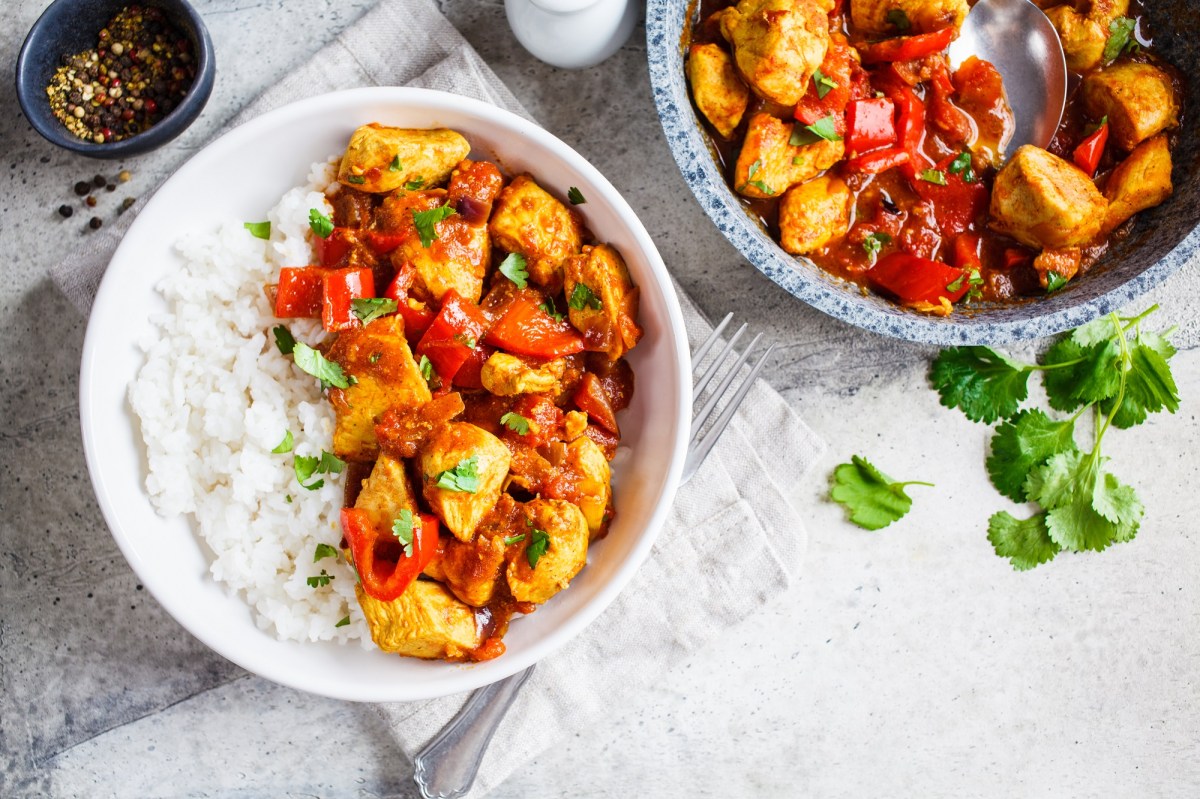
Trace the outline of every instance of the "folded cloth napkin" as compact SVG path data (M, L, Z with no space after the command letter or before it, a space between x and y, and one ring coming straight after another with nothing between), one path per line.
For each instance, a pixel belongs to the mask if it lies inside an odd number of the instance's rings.
M658 675L788 590L801 568L807 539L800 519L787 499L790 486L800 482L822 454L824 445L765 382L757 381L725 434L697 475L680 491L667 524L646 563L614 604L579 637L539 665L493 740L470 796L484 795L549 744L581 729L609 713L613 695L633 708L642 690ZM271 88L230 122L230 126L315 92L367 85L408 85L439 89L485 100L528 117L522 106L429 0L385 0L282 82ZM90 238L89 247L51 269L53 279L83 312L87 311L106 266L133 214L126 214L118 228ZM457 695L429 701L380 705L378 711L390 726L402 750L411 758L458 712L467 696ZM711 330L691 302L679 292L692 344L703 340ZM736 535L738 546L728 546L731 535ZM761 457L770 453L770 467Z

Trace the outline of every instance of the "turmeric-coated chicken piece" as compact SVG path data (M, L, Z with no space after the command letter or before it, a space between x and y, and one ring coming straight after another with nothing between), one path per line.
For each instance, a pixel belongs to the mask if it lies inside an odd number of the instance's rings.
M1112 21L1128 12L1128 0L1093 0L1085 10L1077 10L1070 2L1051 6L1043 5L1046 14L1057 31L1064 50L1068 69L1077 72L1085 72L1100 64L1110 33L1109 27Z
M611 467L602 449L587 436L580 436L568 444L566 457L561 467L574 477L575 494L571 497L586 519L590 539L594 539L604 530L610 514L612 496L611 485Z
M971 8L967 0L848 0L851 20L854 26L864 33L874 36L929 33L950 26L959 29Z
M753 198L760 199L780 196L793 186L813 178L839 161L845 153L844 141L820 139L812 143L796 145L790 143L795 126L767 113L756 113L750 118L745 138L734 169L734 184L740 194Z
M419 454L423 494L431 507L454 536L463 541L470 541L483 518L495 506L510 465L511 455L507 446L497 437L477 426L466 422L452 422L438 429L427 439Z
M990 206L991 228L1036 249L1061 249L1090 244L1100 232L1107 210L1107 202L1089 177L1075 166L1041 148L1027 145L1021 147L996 176Z
M528 174L518 176L501 191L495 205L489 225L489 229L494 243L505 251L519 254L525 258L529 278L536 284L556 293L562 282L562 264L566 258L578 252L582 244L582 225L578 215L536 183Z
M611 360L616 361L637 344L643 332L636 322L639 304L639 291L634 285L621 255L607 243L595 246L585 246L580 253L567 259L564 269L564 289L568 302L568 313L571 324L582 333L587 350L606 352Z
M354 508L366 511L373 525L380 530L391 530L395 521L405 509L414 514L418 511L403 461L382 453L376 461L368 478L363 481L361 489L355 501Z
M1148 138L1178 124L1179 101L1169 76L1165 71L1151 64L1136 62L1120 62L1085 77L1080 88L1085 110L1096 121L1107 115L1112 139L1123 149L1129 151Z
M484 518L473 541L463 542L450 537L444 544L444 553L439 561L446 584L459 599L472 606L481 607L486 605L494 598L497 587L504 578L504 568L509 545L504 542L516 532L524 531L524 515L520 505L507 494L502 494L495 508Z
M453 170L447 190L402 192L386 197L375 218L380 231L401 234L401 241L391 255L392 264L399 270L410 266L416 272L410 292L413 296L438 302L452 288L461 296L477 303L482 293L483 279L491 259L491 242L487 228L487 218L502 185L502 178L496 166L489 162L464 160ZM427 227L423 238L417 215L445 206L455 212L432 224L432 237Z
M543 603L565 588L586 563L589 537L587 523L581 510L570 502L556 499L535 499L525 504L526 528L520 546L511 548L512 556L506 571L508 585L514 599L526 602ZM535 559L536 565L530 565L529 547L544 548L544 552Z
M390 408L417 408L430 401L431 395L427 384L405 340L403 320L398 314L377 318L364 327L343 331L329 350L328 358L341 366L345 376L355 378L347 388L330 388L329 398L335 411L335 427L333 437L334 454L345 460L370 461L378 455L378 443L374 428L377 418Z
M439 185L446 180L454 166L467 156L471 149L468 141L459 133L446 129L419 130L398 128L372 123L358 128L352 135L339 167L338 182L362 191L373 193L386 193L402 187L409 182L418 181L429 187Z
M709 43L690 46L687 64L687 75L691 85L693 98L698 108L723 138L730 139L741 121L749 101L749 90L738 74L730 54L717 44Z
M844 181L834 175L824 175L789 189L781 199L779 211L780 243L784 250L793 254L807 254L820 249L845 235L849 229L851 212L853 208L853 196Z
M726 10L720 18L722 34L732 46L734 61L742 77L754 92L764 99L782 105L795 105L805 93L809 80L822 63L829 43L829 28L827 15L814 0L742 0L737 5Z
M497 351L490 356L481 369L480 378L484 388L496 396L514 396L522 394L545 393L558 393L561 389L560 381L564 375L566 363L562 358L544 361Z
M357 596L375 644L385 652L427 659L465 659L471 650L478 648L482 640L481 628L477 623L474 609L454 596L446 587L435 581L416 580L395 600L385 602L367 595L359 584L356 588Z
M1165 132L1161 133L1138 145L1128 157L1111 173L1105 188L1105 195L1109 202L1108 212L1105 223L1105 231L1111 231L1138 212L1155 206L1165 201L1173 193L1172 176L1172 162Z

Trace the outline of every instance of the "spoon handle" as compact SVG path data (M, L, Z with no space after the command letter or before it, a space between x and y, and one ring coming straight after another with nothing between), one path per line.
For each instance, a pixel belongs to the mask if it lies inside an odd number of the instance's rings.
M531 666L523 671L474 692L457 715L414 759L414 777L424 799L452 799L463 796L470 790L490 741L521 688L535 668Z

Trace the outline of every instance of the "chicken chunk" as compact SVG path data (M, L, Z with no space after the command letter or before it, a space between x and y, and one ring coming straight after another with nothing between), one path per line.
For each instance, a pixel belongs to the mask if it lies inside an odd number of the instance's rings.
M854 26L862 32L872 36L927 33L951 26L960 28L970 9L968 0L849 0L851 20ZM907 20L908 24L906 28L901 20Z
M428 659L462 659L482 642L481 627L477 623L474 609L453 596L444 586L434 581L416 580L395 600L384 602L366 595L361 586L355 587L358 599L375 644L385 652Z
M409 510L412 514L418 511L403 461L384 455L377 459L368 478L364 482L353 507L366 511L375 527L381 529L390 530L402 511Z
M396 314L375 319L365 327L343 331L328 352L329 359L340 365L347 377L354 377L354 382L345 389L330 388L329 397L336 416L333 438L334 453L344 460L371 461L378 455L378 444L374 427L377 418L390 408L417 408L430 401L431 394L404 337L403 319Z
M483 387L493 394L501 396L511 396L534 393L557 393L561 390L560 381L565 371L565 360L561 358L548 361L538 361L534 359L521 357L498 351L491 355L482 367L480 377Z
M504 570L507 551L506 538L525 527L522 506L505 493L479 526L477 536L470 542L462 542L455 539L447 539L440 562L445 582L453 593L462 601L477 607L485 606L494 598L497 587L504 578Z
M358 128L352 135L339 167L338 182L365 192L384 193L400 188L411 181L423 180L425 186L435 186L445 181L454 166L467 156L471 148L469 142L459 133L446 129L420 130L396 128L373 123Z
M693 97L698 108L723 138L730 139L741 121L749 101L749 90L739 76L730 55L722 48L715 44L709 43L701 45L692 45L689 51L687 69Z
M571 497L586 519L590 539L596 538L602 531L608 518L612 496L611 485L611 467L602 449L587 436L580 436L568 445L563 467L575 476L576 493Z
M564 500L535 499L525 504L527 526L526 536L520 547L513 549L513 556L508 565L506 575L511 594L518 601L542 603L567 586L586 563L588 542L588 527L582 511L574 505ZM529 546L540 546L545 535L545 551L536 561L536 566L529 566Z
M1027 145L1021 147L996 176L990 205L991 227L999 232L1009 235L1026 245L1040 249L1061 249L1076 246L1085 246L1095 239L1099 233L1107 210L1107 202L1088 176L1073 165L1041 148Z
M779 209L780 243L784 250L793 254L805 254L813 252L844 236L849 229L853 198L848 187L840 178L826 175L789 189L782 198Z
M543 189L528 175L519 175L500 192L488 227L494 243L506 251L518 253L525 258L528 274L533 282L554 292L562 285L562 261L580 250L582 243L582 225L577 214Z
M1141 142L1162 131L1178 124L1179 102L1169 76L1161 69L1151 64L1135 62L1120 62L1085 77L1080 87L1085 109L1092 118L1097 119L1107 115L1113 140L1123 149L1131 150Z
M1164 202L1173 193L1171 157L1167 142L1166 134L1160 133L1137 146L1133 151L1110 175L1105 190L1109 205L1104 229L1111 231L1135 214Z
M744 196L760 199L779 196L795 185L813 178L839 161L845 153L844 142L821 139L813 143L797 145L789 143L795 126L766 113L759 113L751 117L743 145L735 165L734 182L737 189Z
M1047 249L1034 258L1033 266L1039 277L1039 282L1043 288L1049 288L1050 273L1053 273L1065 281L1069 281L1078 273L1082 260L1082 251L1078 246L1062 249Z
M734 62L742 76L755 93L767 100L783 105L795 105L804 93L812 75L821 66L829 41L828 17L814 0L742 0L737 5L725 11L721 18L722 33L733 49Z
M444 426L432 434L419 454L419 459L423 482L423 493L430 506L454 536L463 541L470 541L483 518L495 506L510 465L511 457L509 450L502 441L483 429L467 422L455 422Z
M568 301L568 311L571 324L582 333L585 345L589 350L606 352L611 360L617 360L638 343L643 332L636 322L639 302L639 291L633 284L627 268L620 254L606 243L596 246L585 246L580 253L567 259L564 269L564 288Z
M1077 11L1069 3L1047 9L1045 13L1058 33L1064 52L1068 69L1078 72L1085 72L1095 67L1101 62L1108 37L1107 22L1101 22Z

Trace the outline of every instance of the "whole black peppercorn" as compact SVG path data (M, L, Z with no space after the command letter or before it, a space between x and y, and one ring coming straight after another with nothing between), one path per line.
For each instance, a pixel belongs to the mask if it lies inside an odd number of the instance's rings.
M92 181L93 185L97 188L101 188L105 186L107 182L106 178L104 176L97 174Z
M73 214L73 209L71 206L64 204L59 207L58 212L63 218L70 218Z
M101 228L102 224L102 220L98 217L92 217L89 222L89 227L93 230L97 230Z
M75 193L80 196L86 196L91 190L91 183L84 181L80 181L75 184L74 189Z

